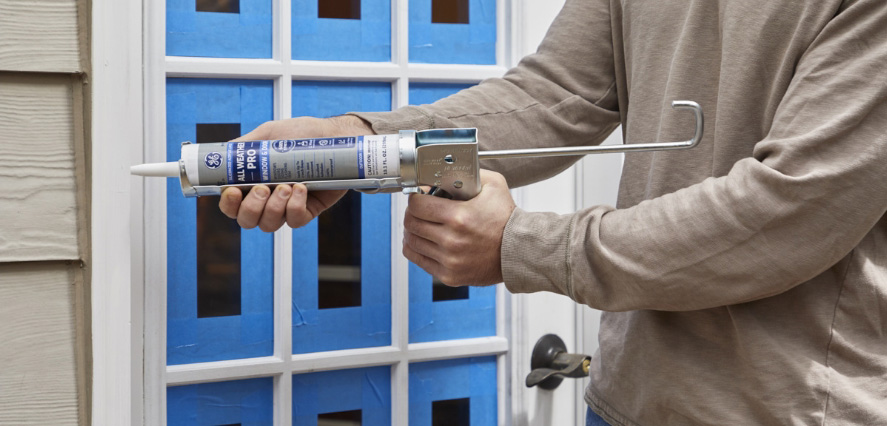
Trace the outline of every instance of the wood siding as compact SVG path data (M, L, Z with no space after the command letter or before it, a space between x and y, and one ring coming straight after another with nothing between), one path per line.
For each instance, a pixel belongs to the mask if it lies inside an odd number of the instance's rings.
M79 260L75 167L73 85L72 76L6 73L0 73L0 143L5 155L0 156L0 187L5 188L0 194L0 243L0 262L55 260Z
M89 69L88 43L90 0L0 0L0 147L3 151L0 161L0 232L0 368L0 425L86 425L90 424L91 356L89 286L89 228L88 142L89 98L85 90Z
M79 30L78 0L2 0L0 4L0 70L13 71L31 71L72 73L82 71L81 48L85 40L84 33Z
M41 262L38 269L31 263L0 264L0 297L3 306L0 310L0 383L0 425L78 425L76 345L74 293L78 284L79 262Z

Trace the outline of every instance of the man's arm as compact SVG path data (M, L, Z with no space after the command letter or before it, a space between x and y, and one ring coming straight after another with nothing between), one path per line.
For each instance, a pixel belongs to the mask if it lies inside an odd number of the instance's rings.
M394 112L353 113L370 122L377 134L394 133L402 129L422 130L432 128L477 127L481 150L599 144L620 124L620 116L618 112L609 3L605 0L568 0L553 23L536 53L526 57L502 78L489 79L476 86L429 105L406 107ZM559 173L582 157L560 157L558 158L487 160L481 161L481 167L502 173L512 187L539 181Z
M401 129L422 130L431 128L478 127L481 149L599 144L619 125L616 95L609 4L607 0L568 0L541 45L538 52L525 58L503 78L488 79L479 85L430 105L402 108L394 112L361 113L333 118L331 122L305 117L269 122L239 139L287 139L319 136L397 133ZM258 185L245 198L233 189L226 190L220 202L221 210L247 228L258 226L265 231L274 231L285 222L294 227L302 226L341 197L341 192L304 191L304 185L295 185L290 192L288 185L279 185L272 197L266 185ZM570 166L578 156L529 160L521 159L483 161L480 166L503 173L511 186L521 185L551 177ZM339 124L338 128L329 129L329 124Z
M851 5L828 24L797 65L795 76L774 118L771 133L755 146L753 157L738 161L727 176L709 179L679 191L621 210L600 206L569 215L525 212L515 209L503 231L501 238L501 265L474 263L449 245L459 231L453 217L462 217L466 207L450 201L413 197L410 206L415 218L412 233L433 244L409 244L409 249L434 260L454 262L478 275L500 267L506 285L512 292L554 291L596 308L613 311L643 309L694 310L745 302L779 294L820 274L846 256L887 212L887 40L887 4L878 0L860 0ZM470 277L458 276L449 284L470 284ZM429 212L447 210L437 221ZM479 210L495 215L494 208Z

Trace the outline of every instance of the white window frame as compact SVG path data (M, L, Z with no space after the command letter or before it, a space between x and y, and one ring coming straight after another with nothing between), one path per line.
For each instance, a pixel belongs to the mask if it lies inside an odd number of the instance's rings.
M165 358L166 308L165 208L165 183L160 180L146 180L145 185L146 213L145 234L145 293L145 424L162 424L166 421L165 400L166 386L273 376L274 380L274 424L292 424L292 375L298 373L388 365L392 366L392 424L408 424L408 369L411 362L495 355L497 359L498 417L508 423L510 402L510 376L507 361L509 346L508 295L501 286L497 289L496 336L424 343L408 343L408 262L400 253L403 213L406 208L406 197L392 196L392 342L389 346L293 355L291 337L291 276L292 232L287 226L274 233L275 277L274 354L268 357L168 366ZM169 77L236 78L271 80L274 85L275 119L290 118L292 98L291 86L294 80L352 80L392 82L392 107L408 105L409 83L477 83L486 78L501 76L511 64L509 9L506 0L497 0L497 32L496 65L445 65L408 63L408 0L392 1L392 61L384 63L358 62L299 61L291 59L291 2L286 0L274 0L272 59L246 59L165 57L165 2L152 2L146 9L145 65L146 138L145 161L162 161L166 158L165 144L159 143L165 136L165 80Z

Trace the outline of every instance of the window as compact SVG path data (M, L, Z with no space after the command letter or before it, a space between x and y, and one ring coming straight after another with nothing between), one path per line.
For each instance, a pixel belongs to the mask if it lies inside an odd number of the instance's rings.
M200 422L210 424L435 424L452 419L477 426L496 424L503 403L504 360L509 346L500 313L505 291L496 287L455 289L435 284L433 278L411 265L400 255L401 224L406 198L396 195L351 193L320 219L298 230L284 228L273 234L241 229L217 211L213 197L186 199L173 178L160 190L147 190L146 237L155 251L146 254L146 272L166 284L148 303L163 307L146 311L146 346L165 350L147 350L145 379L148 392L145 417L148 424ZM456 3L455 17L431 18L432 0L415 7L412 0L333 0L301 1L242 0L196 1L167 0L164 19L149 22L149 37L165 34L165 52L154 52L148 73L161 73L163 83L148 85L149 102L165 108L165 119L153 123L152 131L166 135L166 143L146 148L170 161L179 159L181 142L205 143L229 140L269 120L305 115L324 117L359 110L388 110L412 103L428 103L503 73L504 48L495 42L506 32L496 24L497 2ZM417 37L434 36L433 48L414 52L413 30ZM459 47L477 42L477 32L485 42L468 55ZM459 27L451 30L435 33L438 24ZM410 7L410 14L391 13ZM413 12L426 14L420 23Z

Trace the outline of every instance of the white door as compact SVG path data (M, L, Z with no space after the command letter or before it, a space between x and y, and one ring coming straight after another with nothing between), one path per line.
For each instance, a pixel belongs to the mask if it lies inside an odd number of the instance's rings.
M144 238L144 257L135 259L134 271L144 270L144 316L134 322L144 326L144 359L143 394L131 411L146 424L550 424L583 424L582 383L567 381L554 392L523 387L534 342L544 333L559 334L570 349L594 347L582 327L588 316L567 298L549 295L509 296L501 287L453 291L439 285L400 256L403 196L353 195L325 219L300 230L283 229L272 235L238 229L215 213L212 199L184 200L175 182L152 181L144 183L144 228L136 223L134 242ZM425 103L504 72L521 55L532 52L561 4L543 1L469 0L171 0L145 3L145 161L175 160L180 141L224 141L265 121L300 115L335 115L351 110L384 110L412 103ZM519 204L528 209L570 211L578 205L573 171L550 182L516 192ZM471 50L459 42L471 37Z

